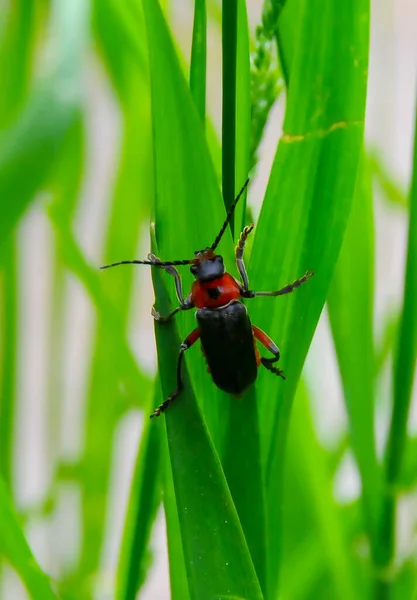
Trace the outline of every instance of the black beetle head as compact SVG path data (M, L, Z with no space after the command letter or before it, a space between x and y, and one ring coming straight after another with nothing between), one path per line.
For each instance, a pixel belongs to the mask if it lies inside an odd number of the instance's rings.
M198 281L209 281L220 277L225 273L225 269L222 256L214 254L214 253L210 248L204 249L206 250L196 252L194 262L190 269L191 272Z

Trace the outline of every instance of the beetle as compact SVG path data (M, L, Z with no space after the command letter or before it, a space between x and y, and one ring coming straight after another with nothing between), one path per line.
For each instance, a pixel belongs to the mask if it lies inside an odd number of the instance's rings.
M248 178L234 201L216 238L211 246L195 252L193 259L169 261L162 261L152 253L147 256L148 260L135 260L121 261L102 266L101 269L127 264L138 264L155 266L162 268L174 277L175 285L179 306L166 316L161 316L153 307L152 315L158 323L167 323L180 311L196 308L197 327L189 334L180 346L177 364L177 387L163 403L155 409L150 418L159 416L180 393L183 388L181 372L184 353L199 339L212 379L218 388L238 398L256 380L259 366L263 365L269 371L285 379L283 371L274 365L280 359L280 352L277 346L267 334L251 323L246 306L242 303L241 299L250 299L260 296L278 296L290 293L314 275L314 271L307 271L303 276L292 283L276 291L257 292L249 289L249 282L243 258L247 238L254 228L254 224L245 227L239 238L235 251L236 262L241 282L226 272L222 256L214 253L234 213L235 207L250 182ZM191 265L190 271L195 278L190 293L184 298L180 274L175 266ZM259 355L256 340L272 353L273 357L267 358Z

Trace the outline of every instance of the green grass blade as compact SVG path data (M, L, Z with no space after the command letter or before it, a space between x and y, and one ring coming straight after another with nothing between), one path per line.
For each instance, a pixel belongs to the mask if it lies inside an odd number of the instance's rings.
M224 211L217 187L200 120L181 72L158 4L149 0L143 0L148 31L155 152L156 190L155 218L159 255L164 258L185 258L214 239L224 218ZM191 598L208 598L225 595L255 598L262 597L239 521L217 456L206 428L197 409L190 381L184 368L185 391L166 413L169 448ZM175 384L175 367L180 339L185 337L185 329L178 338L173 324L156 326L159 362L164 396L168 396ZM158 309L165 315L169 305L167 298L159 305L166 293L159 282L165 275L154 269L154 282ZM199 387L204 397L212 395L213 384L206 378L206 389ZM204 190L201 202L195 195ZM171 92L168 98L165 91L168 86Z
M183 371L184 389L179 400L170 406L165 415L169 450L190 595L191 600L207 600L217 597L235 597L261 600L262 596L238 517L218 457L198 408L186 367ZM155 328L158 350L158 359L164 398L171 393L175 384L174 370L168 366L177 357L180 340L176 326L156 324ZM164 314L169 310L169 301L160 270L154 268L153 273L157 310ZM158 422L154 422L154 427L163 426Z
M123 67L125 62L124 54L131 54L142 78L147 75L147 60L145 46L142 38L137 35L138 26L143 28L143 14L137 10L137 4L116 0L96 0L94 15L95 26L100 35L100 41L105 49L105 59L111 62L110 76L114 77L114 72L119 74L116 81L116 89L123 83L128 85L134 78L127 77ZM123 57L122 64L117 61L117 48ZM112 49L111 54L108 49Z
M298 27L291 67L284 131L279 144L258 225L250 265L251 287L256 290L278 289L311 269L316 271L315 277L289 297L277 299L257 299L252 308L253 322L268 332L282 349L282 367L288 377L285 382L271 380L271 374L260 373L258 386L266 451L268 456L267 471L267 486L275 478L281 479L281 468L292 401L306 353L324 303L350 211L363 135L368 47L368 5L366 0L357 0L344 8L334 1L300 2L297 13ZM270 510L278 510L278 505L269 503ZM279 543L280 535L276 532L275 541Z
M61 0L57 0L52 4L51 37L58 46L53 49L55 60L55 67L46 79L38 84L19 117L3 134L0 141L0 241L4 240L48 176L66 132L78 114L80 97L79 66L83 54L88 20L88 3L80 0L76 0L69 5ZM65 88L65 96L61 91Z
M341 510L334 498L333 483L326 454L317 439L305 386L301 382L297 391L290 428L289 441L289 456L286 468L286 488L284 504L284 520L287 524L288 536L293 544L298 531L302 530L302 543L308 545L308 540L314 537L314 542L310 542L320 553L320 563L326 574L326 585L333 589L327 593L329 597L348 599L354 600L363 596L363 590L359 587L352 558L346 550L349 544L346 528ZM300 559L302 559L302 552L298 552ZM294 504L297 508L294 512Z
M140 443L132 482L130 498L126 516L122 546L119 559L118 573L116 589L116 600L134 600L146 577L145 561L147 548L152 527L160 501L160 484L161 450L160 429L148 420L145 408L145 426Z
M194 7L194 20L192 44L190 68L190 90L202 122L205 123L206 101L206 65L207 41L206 4L205 0L195 0Z
M376 346L375 351L375 377L378 378L381 374L388 360L391 356L391 353L398 335L398 330L399 316L397 312L389 311L384 320L383 329L379 342Z
M256 390L253 386L245 395L244 399L229 400L228 423L222 456L223 467L261 587L266 592L266 538L264 476L262 463L258 411ZM251 117L249 35L245 0L238 0L238 12L237 16L238 28L237 36L236 87L236 125L235 170L237 187L241 186L248 176L249 166L250 133ZM246 214L244 197L236 210L235 221L237 225L236 238L240 233ZM224 413L227 414L227 406L225 402Z
M234 193L238 192L245 181L249 173L249 158L251 115L250 61L250 44L248 18L246 4L245 0L238 0L237 11L237 36L236 59L236 148L235 169L237 189ZM241 232L237 231L236 236Z
M276 35L280 64L287 89L289 85L291 68L296 46L296 40L298 32L298 28L299 10L301 10L303 0L289 0L282 2L279 0L271 0L271 4L276 6L274 12L278 13L277 19L278 21L278 26L276 30Z
M4 7L2 17L5 23L5 30L0 42L0 76L3 92L0 98L0 129L4 129L21 109L26 97L32 74L32 64L34 56L34 46L36 39L36 14L37 10L34 3L28 3L24 5L15 2L10 4L8 9Z
M211 244L214 240L224 219L225 213L210 157L205 143L203 125L199 117L175 55L175 51L170 39L166 39L167 34L165 22L161 22L159 4L148 0L143 0L143 4L147 23L152 97L152 116L154 131L154 160L157 174L155 192L158 201L155 206L156 234L161 258L180 259L192 258L195 250ZM172 93L166 95L166 88L169 83ZM185 270L184 278L189 283L190 278Z
M251 102L250 79L250 60L248 19L245 0L238 0L237 11L237 38L236 61L236 112L235 117L236 121L235 128L236 139L235 146L235 180L236 184L235 195L237 194L249 175L250 161ZM234 223L236 224L235 235L235 240L245 224L246 208L246 191L235 211Z
M164 451L163 454L163 477L164 481L163 490L164 507L165 515L168 547L170 582L171 594L171 600L189 600L190 597L187 576L179 519L169 452L166 431L162 434ZM160 402L163 398L160 394Z
M236 89L237 37L238 0L223 0L222 5L222 189L224 202L227 209L232 205L236 193L235 176L236 126ZM232 235L235 229L232 221L231 226Z
M225 448L222 458L223 467L232 496L261 587L265 595L267 572L266 537L265 497L264 480L264 466L261 456L261 450L258 408L256 390L253 386L243 398L233 399L230 403L228 428L225 443Z
M225 218L225 212L205 138L204 125L200 119L175 54L171 40L164 53L160 50L161 41L166 35L165 25L161 36L161 23L153 18L156 10L153 6L150 16L153 20L148 25L149 51L154 132L154 162L157 175L155 182L156 205L155 209L156 233L161 259L191 259L196 250L206 247L214 241ZM195 388L200 390L199 400L205 411L205 416L215 443L221 438L219 417L220 403L226 397L215 386L207 375L204 361L196 346L186 358ZM195 326L195 319L191 311L177 316L178 326L183 340ZM187 267L181 270L186 294L190 288L192 278ZM234 263L231 243L223 254L228 264ZM230 232L226 231L220 246L223 250L230 239ZM172 284L171 289L172 308L178 305ZM166 95L167 85L176 92Z
M404 208L408 208L408 200L407 195L403 187L395 178L388 168L383 159L377 151L368 151L368 155L369 167L371 170L376 183L383 194L385 200L393 204Z
M278 397L272 408L279 405L278 413L282 410L284 427L305 355L323 305L341 243L351 206L362 139L365 102L366 72L356 69L356 63L366 66L368 46L367 4L362 0L356 0L357 7L349 6L344 13L329 0L321 11L313 4L302 4L300 37L291 75L291 87L284 126L284 133L279 144L257 230L251 261L254 289L278 288L304 273L308 267L316 270L316 276L291 296L275 301L257 300L253 310L262 322L272 323L272 331L279 331L285 353L283 364L288 376L286 384L277 385ZM322 94L317 95L314 88L317 72L321 73ZM334 65L341 65L340 82L333 79ZM357 57L352 63L350 47L354 39ZM329 34L323 37L322 30L341 34L334 37ZM312 54L304 55L303 47L310 47ZM277 260L279 260L279 278L277 274ZM283 440L281 435L273 438Z
M357 177L354 201L348 225L328 296L329 316L343 385L345 401L349 418L351 445L360 471L365 515L368 533L372 542L375 538L379 497L381 490L381 476L376 454L376 446L374 434L374 353L373 330L374 268L374 241L371 175L363 158Z
M395 531L396 497L395 488L401 474L407 431L407 425L411 401L417 354L417 316L416 312L417 298L417 107L416 118L414 148L413 169L410 196L409 223L407 257L402 314L400 320L398 338L394 362L393 385L393 406L385 458L385 483L379 541L379 547L382 568L377 582L379 594L388 594L392 582L385 579L385 572L393 563L395 552Z
M17 571L25 584L33 600L57 600L57 597L53 591L48 577L44 574L38 565L26 541L11 503L6 486L2 478L0 476L0 555L5 557Z
M406 442L406 445L404 451L404 455L400 477L398 479L398 484L399 492L404 491L413 490L417 485L417 437L409 437Z

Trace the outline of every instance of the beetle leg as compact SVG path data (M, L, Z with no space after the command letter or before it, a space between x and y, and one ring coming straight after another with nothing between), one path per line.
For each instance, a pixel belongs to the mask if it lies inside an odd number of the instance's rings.
M181 306L185 303L183 295L181 277L179 273L176 268L171 265L164 265L162 268L167 272L174 277L175 281L176 293ZM147 259L156 265L162 262L160 259L153 254L148 254Z
M152 308L151 313L153 317L157 322L164 323L169 322L179 311L192 309L195 305L187 298L183 304L176 308L170 313L165 317L161 315L158 311L156 311L155 307Z
M165 412L169 404L179 395L183 388L183 384L181 375L181 371L184 352L190 348L200 337L200 332L198 328L195 328L191 333L184 341L181 345L180 348L177 365L177 389L159 406L158 406L150 416L150 418L160 416L161 413Z
M286 294L290 293L294 291L294 289L298 288L310 278L314 275L314 271L306 271L305 275L277 291L255 292L248 291L248 297L252 298L256 296L277 296Z
M285 379L284 372L280 369L278 367L274 367L273 364L279 360L280 356L280 352L278 348L271 338L264 332L259 328L255 326L252 326L253 333L255 338L266 348L273 354L274 354L274 358L269 358L261 357L260 361L266 369L275 374L279 376L283 379Z
M243 259L244 250L248 236L254 228L254 224L249 225L251 226L246 226L241 234L237 245L235 250L236 262L242 282L243 286L243 294L249 291L249 283L247 274Z
M175 282L176 294L178 299L180 303L180 306L173 310L168 316L164 317L160 315L158 311L157 312L153 306L151 313L155 320L162 323L165 323L169 321L174 317L176 313L182 310L188 310L194 307L193 303L191 301L189 296L184 300L183 292L182 287L181 277L178 271L171 265L166 265L160 268L162 268L174 277ZM148 260L156 264L163 262L157 257L153 254L148 254Z

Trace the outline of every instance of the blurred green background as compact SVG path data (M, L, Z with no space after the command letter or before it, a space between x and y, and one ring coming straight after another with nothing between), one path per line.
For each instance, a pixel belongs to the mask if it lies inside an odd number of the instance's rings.
M160 0L2 0L0 14L0 599L221 599L272 600L417 598L416 525L417 444L414 376L417 344L417 160L413 151L417 81L417 8L405 0L340 4L335 0L229 0ZM99 272L101 263L145 257L152 247L164 259L184 259L213 241L229 205L249 173L251 180L247 201L236 212L233 237L252 219L258 224L245 256L254 289L278 289L313 268L317 275L289 298L257 299L249 309L254 322L270 334L281 348L281 365L289 379L284 383L265 372L240 402L215 389L197 346L187 356L186 391L166 417L150 422L147 415L173 388L178 343L193 328L193 315L178 315L178 327L157 330L158 360L151 311L154 295L149 267L129 267ZM176 305L172 280L158 272L153 275L161 311ZM234 275L233 242L228 232L219 249ZM184 286L187 291L192 278L184 268Z

